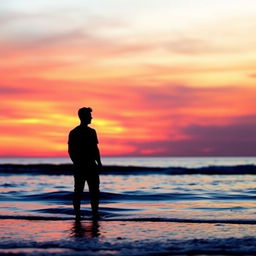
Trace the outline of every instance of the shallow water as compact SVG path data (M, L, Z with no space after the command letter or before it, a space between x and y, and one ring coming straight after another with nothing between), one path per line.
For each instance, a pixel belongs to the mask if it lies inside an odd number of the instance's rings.
M83 220L79 223L74 222L72 205L73 177L69 175L51 175L27 173L18 175L11 172L0 174L0 255L6 255L12 253L16 255L44 255L49 253L56 255L158 255L162 253L178 255L188 254L197 255L204 255L216 253L224 255L237 252L243 255L253 255L256 251L256 202L256 175L176 175L152 173L138 174L101 174L101 197L100 210L101 220L92 222L87 190L85 190L82 207Z
M205 220L225 220L254 220L256 212L256 191L255 186L256 180L256 176L252 175L136 175L101 175L101 214L103 218L116 218L120 219L135 218L151 218ZM0 217L13 215L27 217L25 216L50 217L70 219L74 217L71 203L73 187L73 180L72 176L60 175L61 176L53 175L0 175L0 196L1 204L0 208L1 212ZM90 217L90 211L88 193L85 189L83 201L83 213L86 217Z
M177 223L142 221L138 222L132 221L104 221L94 222L87 220L79 223L68 220L51 221L49 220L0 220L1 235L0 246L0 255L8 255L11 253L15 255L28 255L32 256L45 255L68 255L72 256L77 255L101 256L106 255L159 255L244 255L255 255L256 232L250 225L232 224L184 223Z

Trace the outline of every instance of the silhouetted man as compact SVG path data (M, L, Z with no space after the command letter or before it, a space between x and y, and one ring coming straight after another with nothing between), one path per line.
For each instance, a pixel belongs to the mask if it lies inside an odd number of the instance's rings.
M85 184L86 180L88 185L93 218L98 217L99 193L99 186L100 182L99 177L99 170L102 166L99 149L98 148L98 141L96 131L88 126L91 123L92 117L91 113L93 109L84 107L79 109L78 114L81 122L80 125L71 130L69 134L68 147L68 151L75 168L74 175L74 192L73 203L76 219L79 220L81 215L80 214L80 210L81 198Z

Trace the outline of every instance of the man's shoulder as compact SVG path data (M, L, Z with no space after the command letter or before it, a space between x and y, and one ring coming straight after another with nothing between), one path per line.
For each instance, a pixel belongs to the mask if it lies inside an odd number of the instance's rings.
M71 130L70 131L69 133L72 134L78 132L80 130L80 126L77 126Z
M82 132L82 133L86 132L84 133L96 133L95 129L92 128L88 126L84 126L81 125L77 126L70 131L70 134L74 134Z
M88 126L87 129L92 132L96 132L95 129L92 128Z

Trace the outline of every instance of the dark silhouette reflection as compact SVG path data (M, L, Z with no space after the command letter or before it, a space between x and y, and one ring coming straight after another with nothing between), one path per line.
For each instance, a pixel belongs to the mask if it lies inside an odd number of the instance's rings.
M100 192L99 187L100 181L99 176L99 172L102 167L98 145L98 141L96 131L88 126L91 123L92 117L91 113L93 109L84 107L79 109L78 114L81 122L80 125L71 130L69 134L68 145L68 151L71 159L74 164L74 190L73 203L76 220L80 220L81 216L80 207L81 202L81 198L84 188L86 181L89 189L90 200L93 218L95 219L99 218L98 210L99 202L99 194Z
M100 235L100 226L98 221L97 220L87 221L81 222L80 220L76 220L72 228L71 236L74 237L81 238L85 237L86 238L90 238L99 237Z

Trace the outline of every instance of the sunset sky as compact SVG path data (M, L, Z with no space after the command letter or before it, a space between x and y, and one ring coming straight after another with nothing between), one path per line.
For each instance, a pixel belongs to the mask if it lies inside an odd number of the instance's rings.
M256 0L92 0L2 0L0 6L0 98L1 102L0 113L0 156L67 156L67 133L80 122L77 117L77 109L84 106L93 107L93 122L91 126L97 130L102 155L107 156L256 156Z

